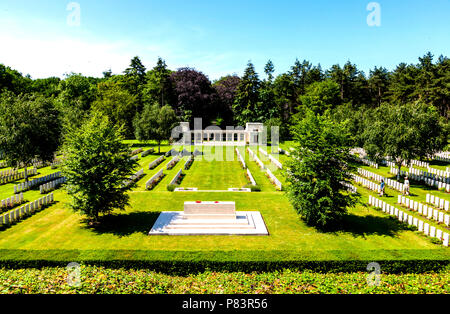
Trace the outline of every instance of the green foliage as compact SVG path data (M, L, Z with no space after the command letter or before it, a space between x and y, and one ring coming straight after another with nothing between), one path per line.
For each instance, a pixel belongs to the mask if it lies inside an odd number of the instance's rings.
M238 86L233 107L233 111L235 115L235 122L239 125L244 125L248 122L258 122L258 105L260 98L259 90L261 83L257 73L256 72L253 64L249 62L242 78Z
M9 92L3 94L0 100L0 151L4 152L7 163L11 166L18 166L19 163L30 165L33 159L37 158L43 161L52 161L60 143L61 128L61 124L57 110L56 110L52 100L40 95L27 95L15 96Z
M67 191L71 198L71 207L85 215L91 220L97 221L100 214L106 214L116 209L124 210L129 201L129 196L126 192L133 186L122 187L123 182L133 174L137 163L129 158L129 146L123 143L122 129L119 129L110 122L107 117L97 113L79 129L72 130L66 134L63 151L66 157L62 169L64 175L67 179Z
M123 83L107 82L98 84L98 92L96 101L93 102L91 110L99 112L108 117L110 121L118 126L123 126L126 138L132 138L133 134L133 119L137 112L138 102L137 97L131 94L123 87Z
M258 185L250 185L249 188L250 188L252 192L261 192L261 187Z
M449 294L448 282L450 278L450 272L446 270L431 273L419 274L381 274L380 286L371 286L366 283L369 272L363 270L358 272L327 274L309 271L298 271L290 269L262 272L216 272L208 271L186 275L160 273L149 269L108 268L82 264L80 268L80 287L70 287L67 281L67 267L58 267L35 269L0 270L0 293L15 294L150 294L329 294L355 294L368 293L397 294Z
M174 192L174 190L179 186L175 184L170 184L168 185L167 186L167 190L170 192Z
M362 137L364 141L364 147L372 160L378 161L385 156L391 156L400 168L403 161L408 163L413 159L420 159L439 151L445 146L447 139L447 130L442 124L436 109L432 106L421 103L393 106L395 105L384 104L366 116L364 132Z
M171 72L168 68L164 60L158 57L157 65L151 70L147 72L146 77L146 83L142 90L143 100L144 103L158 103L162 106L167 105L172 105L176 102L172 83L170 79Z
M327 117L314 115L312 111L307 111L306 117L293 127L293 133L297 146L292 155L292 159L288 163L288 196L293 206L305 221L309 225L324 229L335 227L347 212L347 207L355 204L355 196L344 193L345 189L341 182L350 182L350 172L354 170L351 164L352 157L349 153L350 145L350 137L346 129L340 124L334 123Z
M169 106L160 107L158 103L151 105L147 104L141 114L137 114L134 121L136 139L147 142L154 139L158 144L158 153L160 153L161 142L165 140L169 140L172 135L172 129L176 126L178 119L173 109Z
M0 64L0 94L4 91L9 91L17 95L30 91L31 86L32 82L31 78L27 76L25 77L19 72L13 69L2 64Z
M305 95L300 96L300 100L303 106L311 110L316 114L323 114L327 110L333 109L340 104L339 89L339 85L331 80L326 80L321 82L316 82L312 84L307 87Z

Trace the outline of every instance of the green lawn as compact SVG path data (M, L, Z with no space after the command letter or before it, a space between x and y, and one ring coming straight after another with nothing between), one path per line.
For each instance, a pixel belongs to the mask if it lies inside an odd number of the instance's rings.
M145 191L145 182L160 169L165 168L171 157L154 170L148 170L148 164L160 156L155 153L139 160L140 165L144 168L145 175L130 194L131 203L125 212L115 212L105 219L101 227L93 228L87 227L83 217L68 208L68 196L62 189L55 192L56 204L0 232L0 259L35 259L58 260L109 260L113 259L150 260L171 260L261 261L312 260L316 261L395 260L420 260L425 259L448 260L450 256L449 249L432 243L430 238L409 229L382 212L366 206L368 196L374 194L360 187L361 203L350 210L340 230L332 233L321 233L305 225L290 204L284 192L278 192L257 165L245 155L246 162L256 181L262 188L262 192L246 193L219 192L179 193L167 192L166 187L178 170L183 168L185 160L180 161L174 169L165 172L166 176L153 191ZM185 201L235 201L238 211L261 211L271 236L191 236L175 237L147 235L161 211L181 211ZM182 182L181 186L212 190L247 185L244 171L236 161L212 162L196 160ZM424 190L412 186L412 192L424 199ZM26 198L34 199L36 191L26 193ZM0 186L8 195L9 188ZM168 150L169 146L163 146L162 153ZM215 152L205 152L205 157ZM379 169L378 173L384 173L385 169ZM443 192L433 191L436 196ZM137 146L146 149L149 145Z

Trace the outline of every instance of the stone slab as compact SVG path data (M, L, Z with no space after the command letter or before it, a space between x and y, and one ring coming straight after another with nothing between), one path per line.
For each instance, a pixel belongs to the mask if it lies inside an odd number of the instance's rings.
M184 212L162 212L155 223L152 229L150 230L149 235L167 235L171 236L194 235L244 235L265 236L269 235L266 225L260 212L252 211L247 212L236 212L236 216L235 225L229 225L233 223L231 220L224 220L220 221L214 220L202 220L203 224L199 224L199 221L188 220L188 224L183 224L182 219L183 221ZM248 220L248 224L242 224L242 220ZM175 225L171 224L175 221ZM176 229L172 227L176 225Z

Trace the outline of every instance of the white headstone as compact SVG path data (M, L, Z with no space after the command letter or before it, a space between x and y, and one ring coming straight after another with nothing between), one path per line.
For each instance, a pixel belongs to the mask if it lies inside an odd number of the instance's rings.
M424 222L421 220L419 220L418 223L418 230L422 232L424 231Z
M430 237L433 237L433 239L436 235L436 228L434 226L430 226Z
M449 234L447 233L443 233L443 245L447 247L449 246Z
M425 235L429 235L429 227L430 227L428 223L425 223L424 226L424 233Z

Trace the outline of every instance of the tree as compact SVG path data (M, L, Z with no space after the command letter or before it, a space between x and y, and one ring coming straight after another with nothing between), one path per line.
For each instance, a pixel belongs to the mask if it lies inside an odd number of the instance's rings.
M160 107L158 103L151 105L145 105L143 112L137 115L134 122L136 139L147 142L153 140L155 140L158 144L158 151L160 154L160 148L162 140L169 140L172 134L172 131L178 121L177 117L173 109L168 105Z
M134 134L133 129L133 120L137 112L138 102L136 95L131 95L121 84L108 81L103 83L98 84L98 89L97 100L92 105L92 109L107 115L111 122L119 126L124 126L124 134L127 138L131 138Z
M346 189L343 183L350 182L350 172L354 170L351 162L353 158L350 154L351 138L344 125L332 122L328 117L315 115L312 111L308 110L304 119L299 121L293 128L294 139L296 143L296 147L288 164L287 189L289 198L293 206L302 217L308 225L323 229L330 229L338 225L347 212L347 207L354 204L357 199L350 193L345 193Z
M395 105L384 104L367 116L365 122L365 130L363 135L364 145L369 157L376 161L378 161L390 155L400 171L403 161L409 164L412 159L422 159L432 155L436 152L440 151L447 143L447 131L440 121L439 115L435 107L421 103L411 104Z
M0 151L3 151L7 164L13 167L18 167L22 162L25 166L25 174L28 167L32 162L36 158L42 161L52 161L60 143L61 125L58 113L51 99L48 99L41 95L36 95L32 94L28 95L15 96L9 92L4 94L0 101ZM27 175L24 179L28 180Z
M212 85L218 97L219 106L218 115L222 120L224 125L221 126L232 126L234 121L233 105L236 95L238 87L240 82L240 78L236 75L230 75L221 78Z
M266 121L266 120L279 118L281 113L275 101L275 97L273 80L274 66L270 59L265 66L264 71L267 76L267 78L263 80L261 84L260 91L259 114L258 120L262 121Z
M277 76L274 82L274 91L275 103L280 113L281 118L284 124L289 124L295 109L298 103L296 98L295 91L295 86L293 80L291 76L287 74L282 74Z
M174 93L174 89L170 76L172 72L167 67L166 63L162 58L158 58L157 64L152 70L147 72L146 77L146 83L142 91L144 103L150 103L159 102L162 107L167 104L172 105L176 102Z
M244 125L248 122L259 122L258 116L259 110L260 93L259 92L261 83L259 79L258 75L255 70L254 65L249 61L246 69L238 87L233 108L235 116L235 122L239 125Z
M129 146L123 143L122 129L111 123L107 117L95 112L92 117L78 129L73 129L65 135L63 150L66 158L63 164L62 171L67 180L67 191L71 198L71 206L74 210L86 215L91 222L98 222L100 216L111 212L116 209L124 210L130 201L127 192L132 186L123 186L123 182L133 174L137 162L130 159Z
M326 110L333 109L340 104L339 89L339 85L331 80L327 80L320 82L316 82L308 86L304 95L299 97L303 106L311 110L316 114L323 114ZM300 113L301 111L300 107L299 109Z
M385 97L387 92L389 88L389 83L390 75L386 68L380 67L380 68L376 67L370 71L370 76L368 82L372 97L374 98L377 106L380 106Z
M217 116L217 111L215 107L217 103L217 96L207 76L200 72L190 68L182 68L171 74L171 79L175 87L175 93L177 98L177 102L174 106L176 114L187 122L193 123L195 117L202 117L208 123Z
M29 76L24 76L19 72L13 69L2 64L0 64L0 93L3 91L10 91L17 95L21 93L27 93L30 89L30 84L33 82Z

